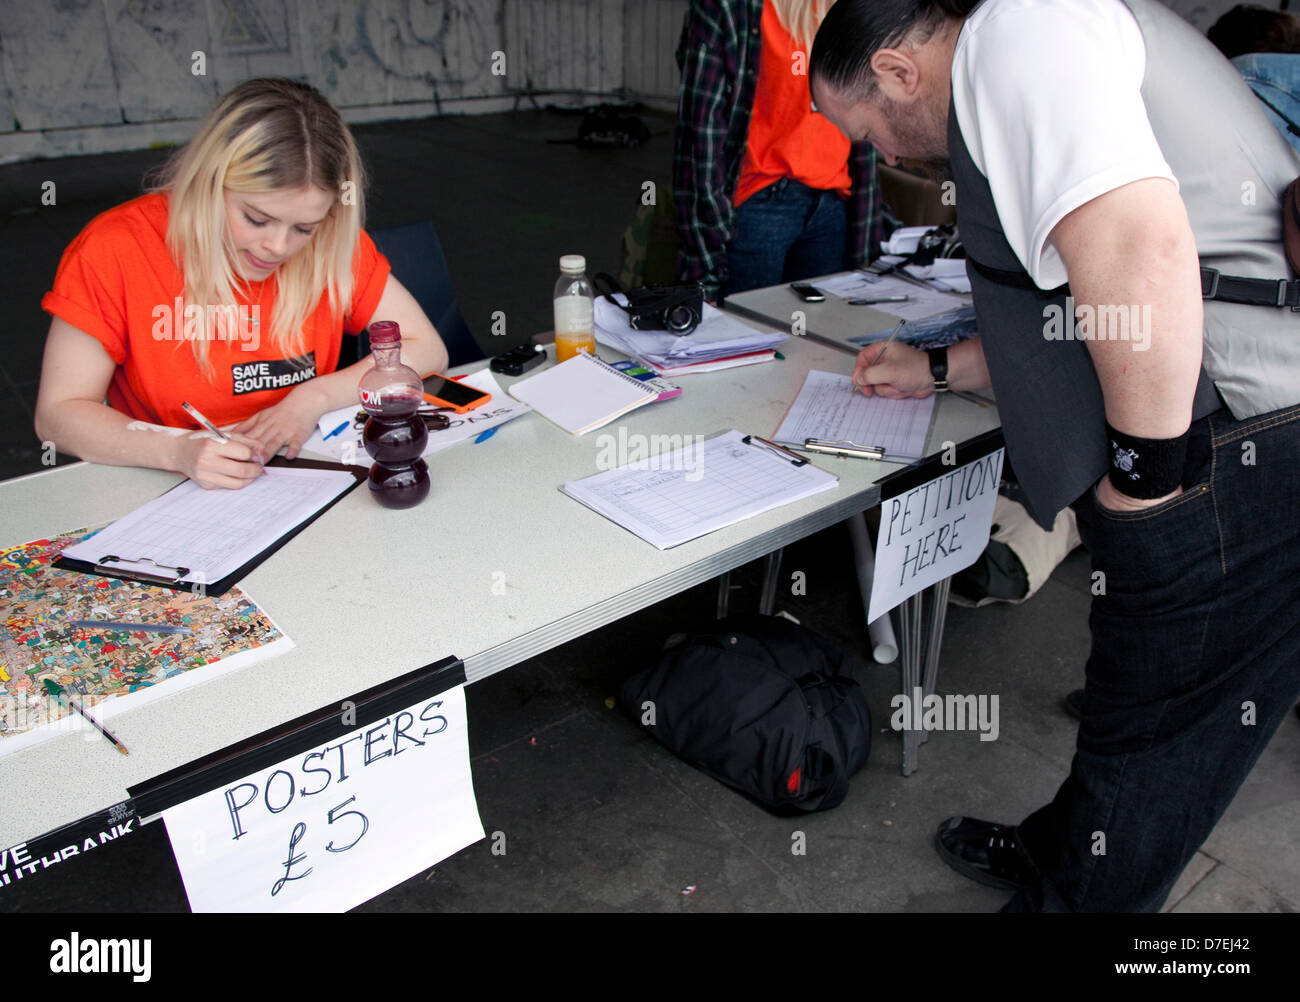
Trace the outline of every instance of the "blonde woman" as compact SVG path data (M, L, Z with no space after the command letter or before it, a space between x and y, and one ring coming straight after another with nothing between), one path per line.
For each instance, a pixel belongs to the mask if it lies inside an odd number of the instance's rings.
M335 372L343 333L358 333L374 319L397 320L403 331L403 359L423 374L445 369L448 355L436 331L364 231L364 172L352 137L333 106L313 88L286 80L256 79L232 89L203 123L196 138L169 161L155 190L93 219L65 252L43 308L53 316L45 349L35 422L38 437L88 461L174 470L209 488L239 488L252 481L281 447L293 459L323 412L352 403L368 360ZM226 443L202 432L181 406L186 401L231 435Z
M680 280L702 282L709 300L747 289L813 277L866 263L878 252L883 216L876 176L874 148L865 143L852 146L835 127L812 109L807 71L814 36L833 0L691 0L677 53L682 79L674 153L674 186L681 243L678 271Z

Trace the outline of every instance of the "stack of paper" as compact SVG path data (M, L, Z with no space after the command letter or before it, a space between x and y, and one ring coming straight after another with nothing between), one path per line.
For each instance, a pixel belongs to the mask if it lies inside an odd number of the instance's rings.
M631 356L661 375L679 375L771 360L774 356L774 348L787 336L781 333L759 331L707 304L703 305L703 320L692 334L681 337L665 332L633 330L628 322L627 314L601 297L595 301L595 336L600 343Z
M938 258L930 266L908 265L903 269L914 277L925 281L934 288L965 294L972 292L965 259Z
M924 282L936 290L967 295L972 292L964 258L938 258L930 265L907 264L902 266L902 271L912 277ZM876 271L901 264L905 259L905 255L886 253L872 262L872 269ZM882 242L882 247L889 246Z
M959 308L964 304L962 299L928 286L922 286L896 275L878 275L866 270L840 274L816 281L816 287L823 292L847 299L866 299L905 296L909 298L901 302L882 302L870 304L877 310L907 321L914 321Z

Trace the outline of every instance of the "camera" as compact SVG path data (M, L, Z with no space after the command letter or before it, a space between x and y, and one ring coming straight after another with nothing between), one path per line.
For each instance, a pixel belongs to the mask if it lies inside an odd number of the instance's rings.
M635 330L663 330L680 336L689 334L698 326L702 319L703 292L700 286L696 284L638 288L627 291L629 323Z
M594 285L606 299L627 313L630 327L639 331L664 331L679 336L687 335L694 331L702 320L703 302L703 290L701 284L652 286L623 290L617 281L605 273L598 273L594 278ZM625 306L613 297L615 293L624 293L628 302Z
M907 263L921 266L932 265L937 258L964 258L966 254L955 225L950 223L933 227L921 237L917 248Z

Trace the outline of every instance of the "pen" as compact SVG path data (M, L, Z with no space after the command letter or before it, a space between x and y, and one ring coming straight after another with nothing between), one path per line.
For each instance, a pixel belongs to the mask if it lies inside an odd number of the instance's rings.
M889 344L891 343L899 332L905 325L905 321L900 319L897 323L873 360L866 368L870 368L879 362ZM863 385L857 382L856 369L852 380L852 384L855 390Z
M920 457L887 454L883 446L860 446L848 440L821 440L810 438L805 440L803 445L796 447L809 451L854 458L859 458L891 463L908 464L917 461Z
M70 707L90 723L125 756L130 754L121 742L68 696L65 689L47 677L43 682L48 694L57 701Z
M868 368L878 364L888 346L905 325L905 321L900 319L876 355L873 361L869 364Z
M497 426L484 431L474 439L474 445L485 441L494 435L497 430Z
M866 298L856 298L848 300L848 304L856 306L863 305L872 305L886 303L894 303L910 301L910 295L906 294Z
M187 626L178 626L167 624L154 624L112 621L90 620L72 620L69 625L76 627L104 630L115 630L127 632L138 631L166 634L188 635L193 631Z
M188 402L183 402L182 406L202 427L216 435L223 441L230 441L229 437L217 427L207 418Z
M323 436L322 441L327 440L338 434L348 427L351 421L345 420L327 434Z

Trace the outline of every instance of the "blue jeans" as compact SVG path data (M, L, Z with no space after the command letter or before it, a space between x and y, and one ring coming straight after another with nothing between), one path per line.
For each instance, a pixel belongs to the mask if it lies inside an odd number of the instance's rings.
M1236 422L1224 409L1193 423L1181 496L1141 512L1117 513L1100 508L1093 491L1075 503L1079 530L1092 559L1094 591L1102 584L1095 572L1104 573L1104 593L1094 598L1090 618L1092 649L1087 665L1082 718L1070 774L1052 802L1019 825L1022 844L1043 878L1036 893L1017 893L1007 910L1080 911L1154 911L1160 908L1182 870L1219 820L1300 691L1300 405Z
M726 295L785 282L798 281L844 270L846 266L847 214L844 202L836 192L812 189L790 178L782 178L752 195L736 209L736 232L726 249L728 276L722 291Z
M1251 53L1235 57L1231 61L1252 89L1273 107L1266 109L1269 118L1293 147L1300 152L1300 138L1290 132L1283 117L1300 126L1300 58L1290 53Z

